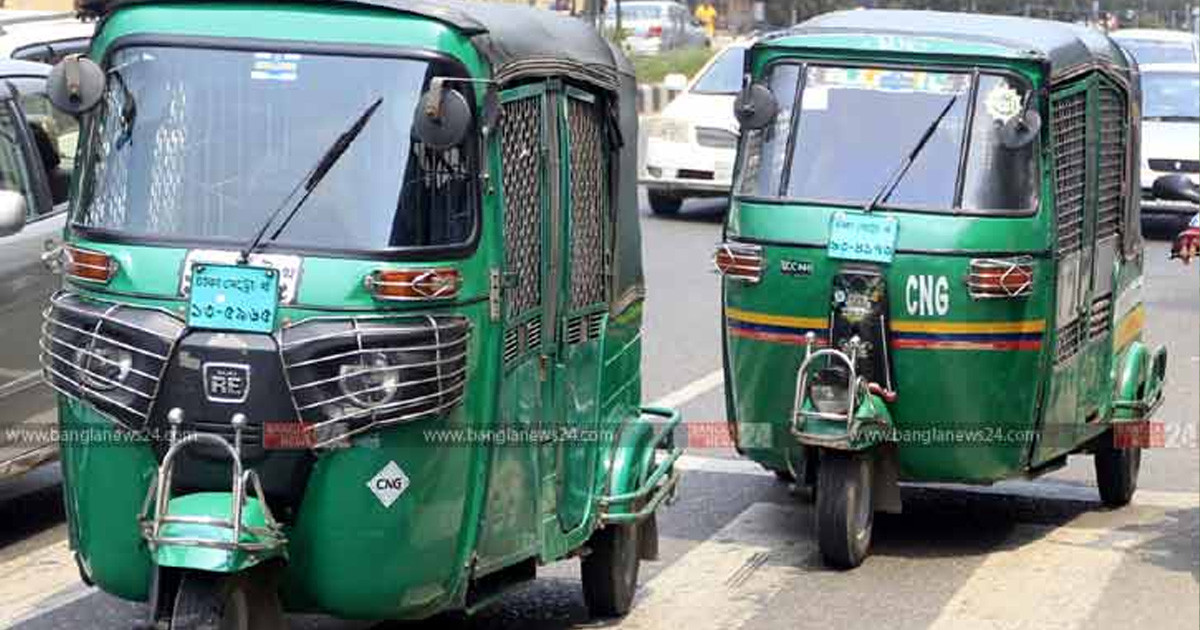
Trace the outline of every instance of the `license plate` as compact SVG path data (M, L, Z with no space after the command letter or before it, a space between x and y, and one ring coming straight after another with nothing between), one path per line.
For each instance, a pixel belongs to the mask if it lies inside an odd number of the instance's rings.
M276 269L259 267L229 265L201 264L194 265L192 273L188 324L194 328L267 333L273 331L279 295L279 273Z
M827 251L830 258L864 261L882 263L889 263L893 260L898 228L898 221L893 217L851 212L838 212L831 219Z

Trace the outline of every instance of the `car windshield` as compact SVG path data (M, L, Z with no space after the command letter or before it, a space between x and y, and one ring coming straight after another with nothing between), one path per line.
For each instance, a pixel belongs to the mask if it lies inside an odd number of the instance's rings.
M1000 140L1002 127L1019 116L1027 94L1026 84L1009 77L982 73L971 104L972 74L895 69L806 66L779 64L771 69L767 84L780 102L779 113L768 128L746 133L739 190L742 195L758 198L779 198L846 205L867 205L942 112L946 112L927 142L882 206L942 212L1008 213L1033 209L1037 197L1036 142L1008 149Z
M1198 60L1195 46L1184 41L1170 41L1134 38L1117 38L1117 42L1132 55L1139 65L1144 65L1162 63L1194 63Z
M730 47L721 52L694 84L691 92L706 94L736 94L741 86L745 48L737 47Z
M1176 120L1191 121L1200 120L1200 74L1185 72L1147 72L1142 74L1143 117L1148 120Z
M659 4L649 3L623 3L620 8L622 21L650 20L654 20L658 19L662 16L663 6ZM615 19L616 15L616 6L610 5L608 12L608 19Z
M456 245L469 241L474 229L476 195L469 149L433 152L410 137L416 104L432 74L446 74L430 62L410 59L164 47L126 47L111 55L106 96L87 131L80 207L72 220L76 227L151 241L221 242L242 245L310 172L325 151L371 103L381 98L383 103L273 246L278 248L355 251Z

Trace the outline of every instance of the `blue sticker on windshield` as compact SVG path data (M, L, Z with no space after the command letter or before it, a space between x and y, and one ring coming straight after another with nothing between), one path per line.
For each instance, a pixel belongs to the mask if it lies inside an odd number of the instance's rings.
M251 80L294 81L298 79L299 62L302 56L294 53L275 53L261 52L254 55L255 60L251 72Z

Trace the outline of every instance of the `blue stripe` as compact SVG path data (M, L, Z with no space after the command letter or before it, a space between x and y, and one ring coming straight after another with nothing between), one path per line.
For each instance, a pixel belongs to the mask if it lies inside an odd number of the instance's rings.
M983 342L1006 341L1037 341L1042 339L1042 333L925 333L909 333L894 333L894 337L900 339L945 341Z
M809 329L753 323L751 323L740 320L729 318L730 325L740 329L766 333L802 335L812 332L819 334L826 333L828 329L824 328L818 329Z

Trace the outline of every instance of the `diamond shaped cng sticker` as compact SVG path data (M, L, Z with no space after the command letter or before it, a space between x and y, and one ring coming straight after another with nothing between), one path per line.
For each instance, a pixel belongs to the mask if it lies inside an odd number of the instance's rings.
M410 480L404 471L393 461L389 461L366 485L382 504L384 508L388 508L406 491L410 484Z

